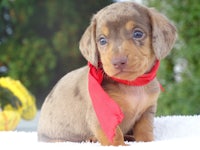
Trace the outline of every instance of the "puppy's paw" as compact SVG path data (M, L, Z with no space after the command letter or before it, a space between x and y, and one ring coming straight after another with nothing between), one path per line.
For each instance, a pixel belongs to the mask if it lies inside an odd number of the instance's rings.
M124 141L132 142L136 140L135 139L133 135L124 135Z

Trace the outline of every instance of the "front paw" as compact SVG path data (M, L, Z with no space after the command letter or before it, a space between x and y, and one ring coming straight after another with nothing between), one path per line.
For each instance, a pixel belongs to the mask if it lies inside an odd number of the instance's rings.
M132 142L135 141L135 137L132 135L124 135L124 141Z
M112 146L110 145L114 146L118 146L123 145L121 146L126 146L126 144L124 142L124 138L121 130L119 126L117 126L114 138L113 138L112 142L109 140L105 134L102 129L98 128L95 132L96 137L100 144L104 146Z

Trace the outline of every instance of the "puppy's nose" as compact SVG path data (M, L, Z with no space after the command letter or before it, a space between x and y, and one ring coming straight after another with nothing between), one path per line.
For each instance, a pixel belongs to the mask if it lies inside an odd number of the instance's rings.
M127 60L127 56L119 56L121 57L116 57L112 59L112 63L115 68L118 69L122 69L126 66L128 58Z

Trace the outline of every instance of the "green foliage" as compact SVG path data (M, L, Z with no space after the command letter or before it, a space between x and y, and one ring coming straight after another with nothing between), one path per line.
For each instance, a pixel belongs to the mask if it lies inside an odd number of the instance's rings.
M152 6L168 16L174 23L176 25L179 37L177 42L174 48L171 53L172 54L166 58L168 59L163 60L159 72L159 78L165 89L165 92L162 93L159 99L158 108L158 115L185 114L183 115L190 114L200 114L200 85L200 63L199 59L200 53L199 48L200 50L200 37L199 39L200 31L199 27L200 23L200 8L199 1L195 0L193 1L187 0L181 1L183 0L168 0L162 1L152 0L144 1L150 6ZM183 59L187 62L185 68L181 74L182 80L181 82L177 82L175 79L176 74L173 70L179 59Z
M1 63L6 65L9 69L8 75L16 79L20 79L24 84L34 92L37 92L38 87L46 87L52 75L51 72L55 67L56 63L56 58L53 52L53 49L49 46L48 41L44 38L38 36L37 32L35 32L33 27L31 23L31 18L34 17L34 11L36 10L36 6L34 5L33 1L18 1L14 2L10 1L5 4L6 0L2 0L1 7L6 7L10 10L10 14L12 18L12 23L14 27L14 35L9 38L5 42L0 45L0 59Z
M84 31L89 24L92 16L95 13L100 9L106 5L111 4L112 0L103 1L99 0L97 1L89 0L85 1L77 0L72 1L60 0L59 3L56 1L48 1L45 6L47 19L47 27L51 29L56 30L56 32L52 34L52 37L51 42L57 55L58 55L58 63L64 68L57 70L62 74L63 74L67 71L69 71L80 66L85 62L80 53L78 49L79 43L79 41Z
M37 90L37 86L47 86L49 78L51 74L51 70L55 67L55 58L52 52L52 50L48 45L45 39L36 38L32 37L34 38L29 38L25 39L25 37L20 45L19 45L13 40L8 40L10 41L2 45L0 49L0 53L5 55L1 55L1 61L8 65L9 71L9 76L10 76L16 79L19 79L25 83L27 87L32 87L32 90ZM47 75L48 73L48 77L46 77Z
M103 1L99 0L96 1L92 0L80 1L82 0L61 0L57 1L53 0L15 0L17 1L2 0L0 3L0 10L5 7L8 8L10 13L12 26L14 30L14 34L6 38L2 44L0 43L0 65L4 64L9 67L8 75L13 78L18 79L32 92L38 96L43 96L42 100L55 83L67 72L80 66L82 66L85 61L80 54L78 47L81 36L88 25L93 14L106 5L110 4L112 0ZM0 32L6 28L1 17L0 19Z

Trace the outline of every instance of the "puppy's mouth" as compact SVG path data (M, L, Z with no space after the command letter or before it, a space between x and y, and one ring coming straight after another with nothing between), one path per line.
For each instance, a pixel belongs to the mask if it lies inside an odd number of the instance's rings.
M112 76L118 77L130 74L131 74L135 73L133 71L119 70L119 71L113 74Z
M138 76L138 71L133 71L125 70L121 69L123 70L119 70L110 76L111 77L113 77L125 80L133 80L137 78Z

